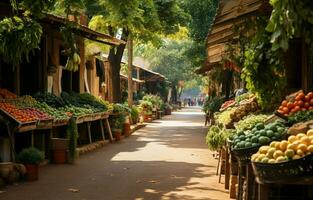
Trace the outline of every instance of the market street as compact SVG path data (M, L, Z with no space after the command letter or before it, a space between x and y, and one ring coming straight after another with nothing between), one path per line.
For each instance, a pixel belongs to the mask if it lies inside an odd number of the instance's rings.
M218 184L218 176L215 175L217 162L212 156L205 143L206 128L203 127L204 117L199 108L192 108L177 112L160 120L153 121L148 126L137 131L131 136L115 144L109 144L97 151L81 156L75 165L57 165L51 164L41 168L39 181L33 182L24 182L9 186L1 189L0 199L11 200L69 200L73 199L88 200L159 200L163 199L176 200L222 200L229 199L229 195L222 184Z

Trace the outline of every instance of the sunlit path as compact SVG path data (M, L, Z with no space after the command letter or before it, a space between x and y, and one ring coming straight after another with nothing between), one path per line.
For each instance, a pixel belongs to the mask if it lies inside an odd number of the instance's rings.
M223 185L218 183L218 178L215 174L217 161L212 158L211 154L208 150L204 139L206 130L203 126L204 117L199 108L189 108L162 119L164 120L155 121L144 128L136 132L130 137L116 144L108 145L99 151L82 156L78 161L76 165L50 165L42 168L39 181L35 182L22 183L16 186L10 186L3 189L7 192L0 194L0 199L11 200L52 200L61 199L110 200L222 200L228 199L228 193L223 189Z

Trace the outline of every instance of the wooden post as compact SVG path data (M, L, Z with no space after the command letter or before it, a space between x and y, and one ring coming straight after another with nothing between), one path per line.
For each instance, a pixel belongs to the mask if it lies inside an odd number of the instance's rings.
M79 91L80 93L84 93L85 91L84 79L85 69L86 71L85 64L85 46L84 41L82 38L79 42L80 50L80 54L81 62L79 68Z
M108 118L106 118L105 121L106 127L108 131L109 135L110 142L113 142L113 137L110 126Z
M91 129L91 122L86 122L87 126L87 129L89 141L90 145L92 142Z
M133 89L132 80L133 58L133 40L131 36L130 35L128 42L128 104L130 108L133 104Z
M230 169L229 154L228 147L226 147L225 150L226 151L225 156L225 189L229 189L230 175Z
M103 121L101 120L99 120L101 131L103 141L105 141L104 129L103 125Z
M14 84L15 92L19 97L20 93L20 64L19 64L15 66L14 73Z
M53 39L53 46L51 56L52 54L52 62L56 67L57 65L57 69L55 74L53 74L53 94L58 95L60 95L60 74L60 70L61 70L59 66L60 65L59 60L60 54L59 56L60 41L56 39ZM53 38L53 35L52 36Z

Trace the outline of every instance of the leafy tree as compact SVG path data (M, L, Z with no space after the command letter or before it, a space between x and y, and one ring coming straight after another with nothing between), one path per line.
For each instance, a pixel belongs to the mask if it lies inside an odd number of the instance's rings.
M93 19L98 17L98 23L95 23L91 26L98 30L106 32L113 36L119 35L122 40L126 41L132 37L136 40L145 42L150 41L154 44L159 44L160 40L158 35L172 33L178 31L180 24L184 25L184 20L187 16L179 6L176 0L148 0L144 1L136 0L131 0L127 1L121 0L98 0L98 6L102 8L96 11L91 8L95 8L95 4L87 4L87 14L93 15ZM120 77L119 75L121 67L121 61L125 50L126 44L122 44L116 47L111 47L108 59L110 63L112 72L112 77L111 77L113 85L113 101L118 103L121 99L120 88ZM86 0L87 3L91 1Z

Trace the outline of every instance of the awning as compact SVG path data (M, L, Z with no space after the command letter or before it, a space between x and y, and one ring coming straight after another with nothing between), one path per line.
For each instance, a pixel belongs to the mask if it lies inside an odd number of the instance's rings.
M78 35L94 41L110 45L116 45L125 44L126 42L113 37L107 34L102 33L92 30L86 26L76 23L73 29L73 32ZM50 14L46 14L45 16L41 21L48 24L54 25L58 27L66 25L66 24L69 20L63 17Z
M145 83L145 81L144 80L140 80L135 78L132 78L133 81L139 83ZM125 80L128 80L128 76L124 75L125 74L120 74L120 77Z
M234 25L241 22L241 20L245 17L256 15L258 13L262 14L267 13L272 10L268 0L221 0L219 6L218 11L215 17L215 19L212 27L208 34L207 39L208 46L215 45L215 44L224 43L228 41L234 37L236 33L233 32Z

